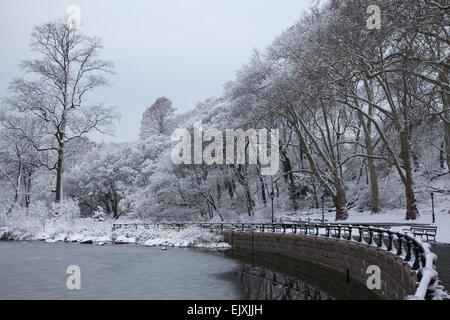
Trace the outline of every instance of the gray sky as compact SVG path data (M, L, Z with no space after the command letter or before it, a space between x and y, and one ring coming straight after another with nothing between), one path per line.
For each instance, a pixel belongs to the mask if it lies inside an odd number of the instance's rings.
M111 77L112 86L95 92L95 101L118 106L122 118L116 127L116 137L95 137L95 140L114 141L131 141L137 139L142 112L159 96L168 96L180 113L191 110L197 102L222 93L224 83L233 79L235 73L249 58L253 49L264 49L274 38L300 18L302 12L312 4L309 0L101 0L0 0L0 96L6 96L8 83L19 74L18 63L29 56L29 41L33 26L59 18L63 18L69 5L77 5L81 8L82 30L88 35L102 37L105 47L103 58L114 61L117 75Z

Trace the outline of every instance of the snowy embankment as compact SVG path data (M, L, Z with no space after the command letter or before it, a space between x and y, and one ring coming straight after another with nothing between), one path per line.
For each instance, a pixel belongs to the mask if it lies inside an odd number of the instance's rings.
M130 228L121 228L114 231L111 236L112 241L116 243L139 243L148 246L165 246L188 247L218 248L229 247L227 243L223 242L223 236L218 232L203 228L197 227L185 227L180 229L166 226L164 227L150 227L147 229L140 227L138 229Z
M43 221L30 215L25 217L14 215L0 219L0 240L37 240L49 242L55 242L59 241L102 244L106 242L119 243L135 243L150 246L162 246L195 247L212 248L229 247L229 245L223 242L223 238L221 234L206 229L194 227L183 228L179 230L174 228L166 227L152 227L145 229L141 227L137 228L122 228L112 231L112 221L99 221L95 219L87 218L55 218Z

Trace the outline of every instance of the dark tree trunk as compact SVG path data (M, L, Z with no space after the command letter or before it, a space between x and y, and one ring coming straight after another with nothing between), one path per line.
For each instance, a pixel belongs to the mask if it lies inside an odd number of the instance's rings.
M265 208L267 205L267 201L266 196L265 185L263 180L261 176L260 177L260 182L261 192L262 200Z
M229 195L231 200L233 200L234 194L233 185L227 178L224 183Z
M58 148L58 157L56 169L57 174L56 175L56 181L55 198L55 202L58 203L61 201L63 189L62 181L63 177L63 147Z
M31 177L32 173L30 170L24 177L24 189L25 193L24 197L25 203L25 207L28 208L31 202Z
M288 158L286 153L284 149L281 153L283 157L283 168L284 178L287 183L288 183L289 193L290 198L294 212L298 210L298 205L296 199L296 187L294 177L292 172L292 167L290 159Z
M247 205L248 215L251 216L253 215L253 198L252 200L250 189L247 183L243 185L245 186L244 187L247 200Z
M315 183L312 184L313 188L313 194L314 202L314 206L317 210L319 207L319 203L318 199L317 188L315 184Z
M335 219L338 220L346 220L348 217L347 202L344 190L340 184L336 188L336 194L333 198L333 201L336 208L336 215Z
M111 213L110 200L110 196L107 194L106 193L103 197L103 202L105 206L105 212L109 214Z
M279 190L278 181L275 182L276 192L276 197L279 198L280 194Z
M410 135L410 131L409 131L411 119L410 118L410 105L407 98L408 90L407 80L405 74L403 77L403 83L404 93L402 101L403 113L404 120L403 129L400 133L401 153L402 158L403 162L403 167L405 172L403 181L405 186L405 191L407 208L406 217L407 220L415 220L419 212L417 207L413 185L414 185L412 172L411 161Z
M217 197L220 202L222 191L221 192L221 187L218 181L217 184Z
M249 216L252 216L253 214L254 203L252 197L250 187L248 182L248 178L247 167L248 166L239 164L235 169L234 171L239 183L244 187L244 191L246 199L246 204Z
M411 163L410 154L410 149L408 136L409 136L407 127L400 135L401 143L401 154L403 162L403 166L405 173L405 177L406 177L404 182L406 199L407 206L406 219L409 220L415 220L419 213L416 202L415 195L413 188L413 180Z
M447 169L450 173L450 100L449 95L447 90L443 89L442 88L441 92L443 107L443 112L441 116L444 123L443 125L444 131L444 144L445 148L442 148L446 154L445 156L447 165ZM443 67L443 71L439 72L439 81L448 86L448 72L449 67L444 64Z

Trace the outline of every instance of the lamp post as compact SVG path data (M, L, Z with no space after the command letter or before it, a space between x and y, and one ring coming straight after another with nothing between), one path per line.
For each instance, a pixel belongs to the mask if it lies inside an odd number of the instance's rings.
M274 194L273 190L270 194L271 202L271 209L272 219L272 223L274 223L274 213L273 204Z
M322 203L322 222L324 222L325 221L324 216L324 196L321 197Z
M432 191L430 194L432 205L432 223L435 223L435 219L434 206L434 194Z

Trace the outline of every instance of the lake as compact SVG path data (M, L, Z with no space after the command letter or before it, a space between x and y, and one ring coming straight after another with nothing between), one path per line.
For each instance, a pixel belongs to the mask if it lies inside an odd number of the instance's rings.
M299 281L271 271L266 267L257 267L244 260L238 260L216 251L187 248L169 248L162 250L158 247L148 247L133 244L119 245L109 244L102 246L98 245L60 242L56 243L10 241L12 242L0 242L0 299L179 299L233 300L248 299L329 299L333 297L322 289L316 290L306 281ZM79 266L81 290L69 290L65 285L70 274L65 273L70 265ZM305 272L318 272L312 269L304 267Z

